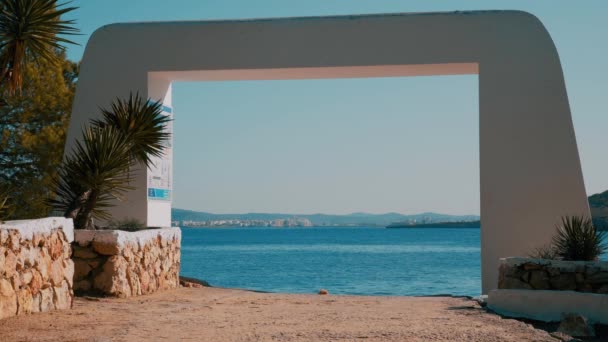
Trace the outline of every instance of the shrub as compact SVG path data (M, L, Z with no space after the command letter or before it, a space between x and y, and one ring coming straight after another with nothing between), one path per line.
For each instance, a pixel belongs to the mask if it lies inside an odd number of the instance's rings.
M119 220L112 220L108 222L108 225L104 228L109 229L115 230L136 231L145 229L148 227L144 223L134 218L127 218Z
M111 218L107 209L115 205L115 200L123 200L127 192L135 188L131 185L133 168L138 164L148 168L152 165L151 158L161 156L165 145L169 142L170 136L165 127L171 119L163 114L161 103L148 100L132 93L128 99L116 99L110 110L102 110L103 120L93 120L91 126L84 129L82 139L77 141L74 149L66 157L58 169L54 183L57 193L48 201L54 208L64 213L65 217L74 219L75 229L97 229L93 219L107 220Z
M603 242L604 232L596 230L590 218L579 216L567 216L562 218L561 223L557 227L557 232L553 239L553 243L557 256L564 260L592 261L598 259L601 254L605 251L607 247Z
M558 256L556 250L554 246L548 245L549 246L544 246L536 249L531 253L530 253L529 257L533 258L542 259L554 260L558 259Z

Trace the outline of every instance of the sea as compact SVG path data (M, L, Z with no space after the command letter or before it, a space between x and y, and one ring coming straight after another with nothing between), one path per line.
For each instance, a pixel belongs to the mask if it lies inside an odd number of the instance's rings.
M284 293L316 293L321 289L326 289L332 294L357 295L455 295L476 296L481 293L480 230L473 228L422 228L388 229L371 227L261 228L182 228L182 242L181 275L204 280L217 287L249 289L258 291ZM602 260L608 260L608 255L603 255Z

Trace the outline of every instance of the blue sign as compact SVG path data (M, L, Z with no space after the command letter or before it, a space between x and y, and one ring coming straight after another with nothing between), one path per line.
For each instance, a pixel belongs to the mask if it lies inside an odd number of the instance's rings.
M161 200L170 200L171 191L167 189L149 188L148 191L148 198L152 199Z

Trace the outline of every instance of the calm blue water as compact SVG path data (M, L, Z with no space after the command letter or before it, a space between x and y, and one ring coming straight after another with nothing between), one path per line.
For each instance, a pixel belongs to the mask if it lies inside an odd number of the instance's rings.
M203 279L215 286L253 289L263 291L297 293L312 293L324 288L333 294L384 295L424 295L437 294L480 295L480 242L479 229L392 229L370 228L291 228L287 229L267 228L236 228L202 229L184 228L182 246L182 275Z
M314 293L323 287L333 294L378 295L422 295L445 294L477 296L481 293L480 276L480 229L393 229L371 228L291 228L287 229L267 228L234 228L202 229L184 228L182 246L182 275L207 280L212 286L242 288L273 292L300 293Z

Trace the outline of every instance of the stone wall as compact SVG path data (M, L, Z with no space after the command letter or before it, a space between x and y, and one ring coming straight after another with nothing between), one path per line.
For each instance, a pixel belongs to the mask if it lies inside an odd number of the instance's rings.
M608 262L604 261L594 261L590 262L578 261L563 261L527 258L503 258L499 270L499 289L556 290L563 290L603 294L608 294Z
M78 229L75 233L75 241L73 245L73 259L75 264L74 287L77 294L93 294L118 297L128 297L152 293L156 291L175 288L179 286L181 232L180 228L165 228L131 232L112 230L82 231Z
M73 224L71 219L57 218L46 218L37 220L10 221L0 224L0 318L37 312L44 312L56 309L66 309L71 308L73 299L73 283L74 265L70 257L71 251L70 244L73 240Z

